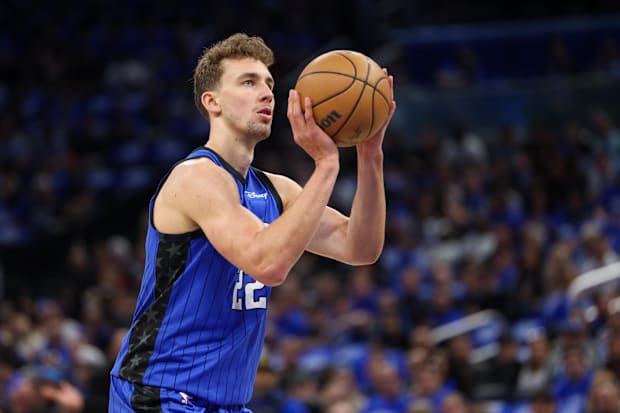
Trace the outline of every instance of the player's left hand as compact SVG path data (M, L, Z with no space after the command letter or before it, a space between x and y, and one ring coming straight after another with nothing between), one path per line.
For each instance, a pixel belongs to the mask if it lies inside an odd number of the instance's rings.
M381 149L382 143L388 126L391 120L396 109L396 103L394 97L390 105L390 110L387 118L385 122L381 128L371 137L363 142L358 144L358 149L375 151ZM394 80L392 75L388 75L387 69L383 67L383 73L387 76L390 87L392 92L392 96L394 96L394 90L393 86Z

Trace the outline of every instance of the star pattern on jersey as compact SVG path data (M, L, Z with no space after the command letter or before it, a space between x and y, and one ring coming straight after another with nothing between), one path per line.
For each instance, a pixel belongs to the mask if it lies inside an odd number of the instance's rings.
M150 353L140 353L134 352L125 362L120 372L121 376L129 378L133 380L141 380L144 374L145 369L142 367L146 365L150 357Z
M133 380L142 380L153 351L170 296L172 284L184 271L187 259L186 255L189 248L188 238L179 238L169 239L162 237L157 251L155 281L155 300L147 310L141 314L132 331L128 345L128 351L121 368L121 376Z
M155 291L157 296L162 295L183 272L178 269L184 269L186 262L186 256L189 244L185 239L178 240L163 240L159 247L156 260L156 286Z
M148 326L152 326L159 322L159 314L151 308L150 310L145 313L144 313L143 317L144 323Z
M135 347L139 348L146 345L150 340L152 338L152 334L145 330L146 331L142 331L142 333L138 338L136 344L135 342Z

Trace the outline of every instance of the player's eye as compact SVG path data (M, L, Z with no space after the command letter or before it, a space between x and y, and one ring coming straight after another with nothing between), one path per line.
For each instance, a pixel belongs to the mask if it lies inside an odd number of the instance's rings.
M250 79L247 79L243 81L242 84L246 86L252 86L254 85L254 81Z

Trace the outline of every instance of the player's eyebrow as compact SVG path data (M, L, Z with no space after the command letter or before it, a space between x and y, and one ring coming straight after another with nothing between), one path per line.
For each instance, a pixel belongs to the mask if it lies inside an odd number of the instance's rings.
M243 79L247 78L258 81L259 80L263 79L263 76L256 72L245 72L241 74L240 74L238 78ZM274 87L275 83L274 79L270 76L265 76L267 77L264 77L266 83L272 88Z

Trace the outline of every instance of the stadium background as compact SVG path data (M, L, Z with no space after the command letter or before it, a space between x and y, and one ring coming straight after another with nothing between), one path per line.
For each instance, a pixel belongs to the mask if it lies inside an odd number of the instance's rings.
M266 348L252 405L256 412L540 412L620 412L620 322L616 283L609 282L587 294L571 295L577 275L616 262L620 245L620 132L616 127L620 112L620 4L613 0L552 2L370 1L187 1L173 5L162 1L7 2L0 7L0 412L70 411L43 399L36 386L42 381L68 380L85 398L88 412L105 411L106 375L119 336L130 318L141 274L145 206L159 177L179 156L204 143L209 129L193 107L190 76L199 53L211 42L239 30L263 36L276 53L277 113L272 138L257 149L256 166L285 173L303 182L312 168L306 156L291 143L282 98L308 60L329 48L350 48L369 54L395 74L398 111L385 142L388 231L385 251L377 265L352 269L307 254L284 285L274 290ZM352 150L342 150L343 169L331 204L345 211L355 188L355 159Z

